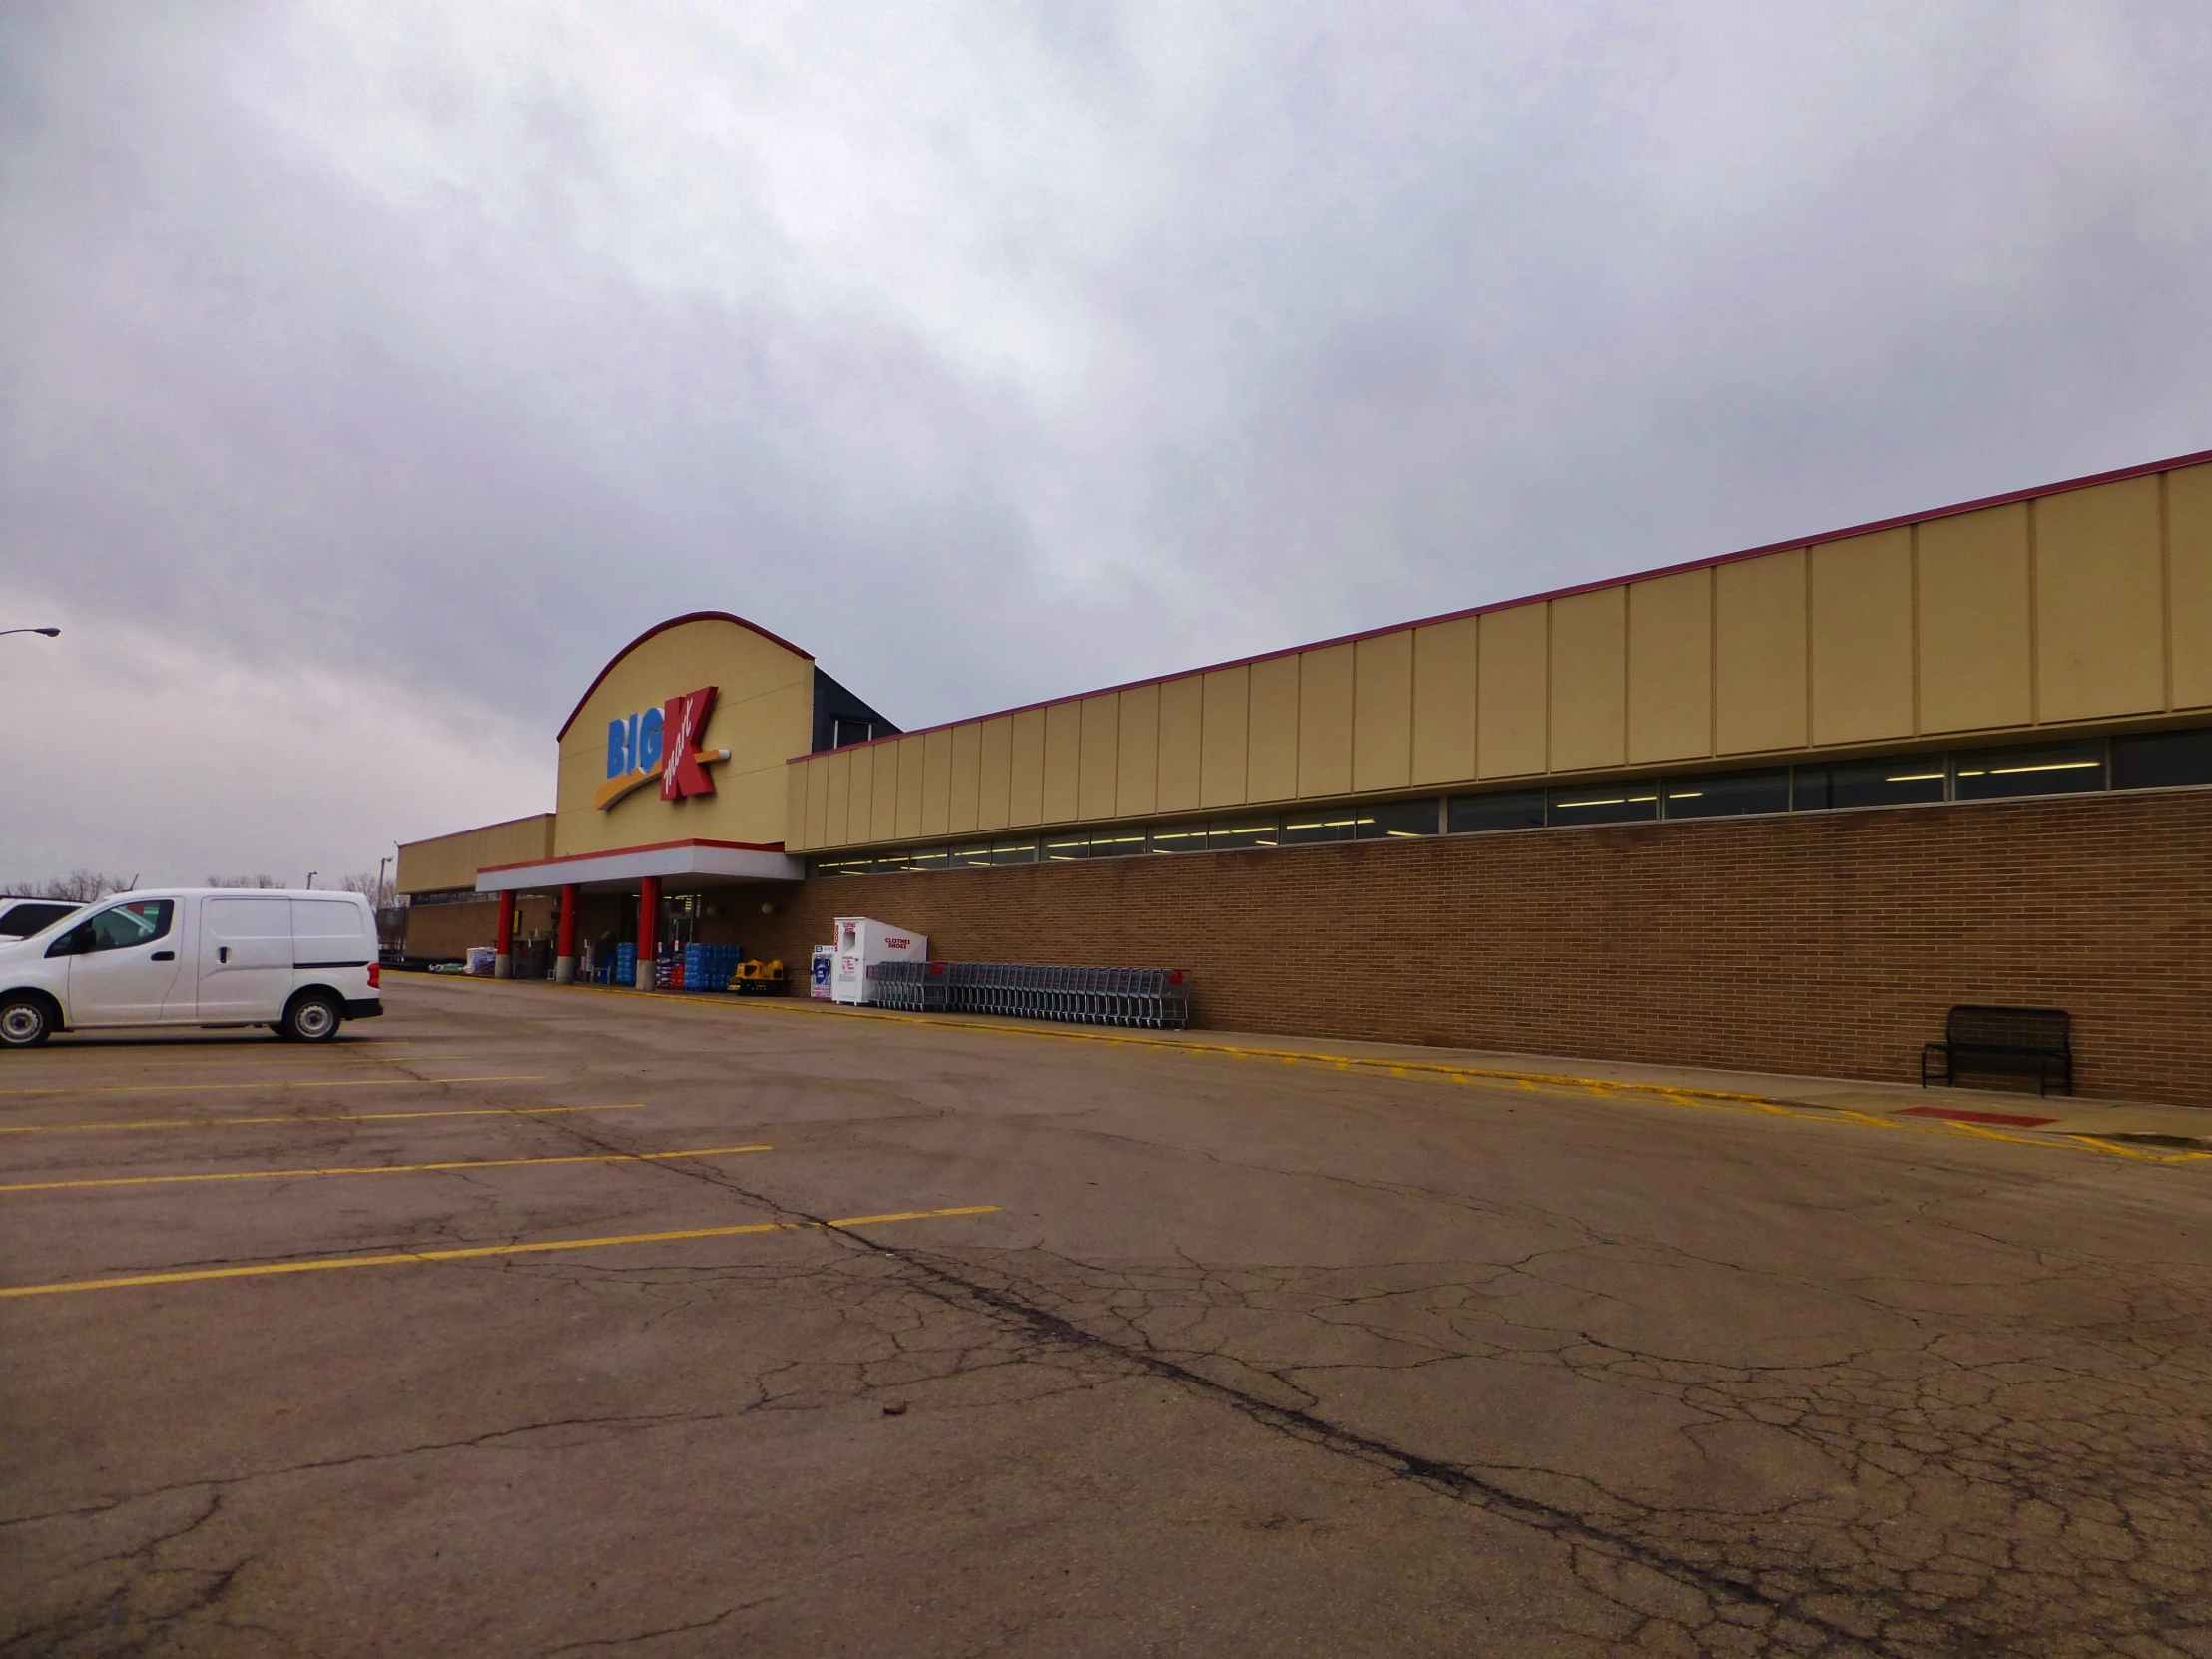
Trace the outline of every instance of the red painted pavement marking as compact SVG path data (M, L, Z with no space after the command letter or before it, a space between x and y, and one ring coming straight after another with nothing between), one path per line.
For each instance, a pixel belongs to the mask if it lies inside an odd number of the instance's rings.
M1932 1106L1921 1106L1903 1109L1892 1115L1920 1117L2021 1128L2042 1126L2058 1120L2052 1117L2028 1116L1966 1110L1956 1110Z

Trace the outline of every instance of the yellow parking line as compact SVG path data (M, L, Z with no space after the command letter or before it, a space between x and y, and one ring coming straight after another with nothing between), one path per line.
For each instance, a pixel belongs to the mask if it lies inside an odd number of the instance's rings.
M303 1168L242 1172L218 1172L136 1177L83 1178L67 1180L0 1184L0 1193L242 1180L368 1175L596 1162L650 1161L771 1151L768 1145L746 1145L639 1154L592 1154L422 1163L412 1165Z
M70 1094L106 1094L152 1092L205 1092L209 1091L275 1088L398 1087L416 1084L488 1083L544 1080L541 1073L473 1077L287 1080L269 1082L242 1081L181 1085L146 1085L40 1088L0 1090L0 1096L48 1096Z
M377 1266L428 1263L501 1256L819 1229L846 1229L897 1222L997 1213L998 1206L971 1206L843 1218L821 1223L769 1223L570 1240L423 1251L173 1272L0 1288L0 1299L177 1283Z
M433 1061L446 1061L469 1060L472 1056L457 1053L382 1057L350 1050L334 1050L331 1057L355 1064L409 1064Z
M259 1066L276 1067L326 1062L399 1064L474 1058L464 1054L446 1053L376 1056L339 1043L303 1050L299 1045L276 1042L259 1042L251 1044L207 1045L206 1053L183 1053L149 1044L150 1053L112 1045L48 1048L31 1055L19 1055L10 1066L46 1065L71 1072L88 1068L110 1069L127 1064L165 1069L214 1066Z
M315 1063L295 1056L262 1060L239 1059L193 1063L188 1074L204 1075L207 1070L228 1068L262 1075L289 1073L296 1076L336 1075L369 1067L392 1067L439 1062L458 1063L498 1063L463 1054L438 1054L379 1057L330 1058L325 1065L304 1073L299 1069ZM103 1063L94 1066L55 1073L56 1087L64 1076L72 1086L93 1086L83 1080L107 1071L111 1076L116 1067ZM134 1068L134 1076L170 1076L175 1070L188 1069L165 1061L157 1067ZM174 1085L147 1083L140 1085L147 1088L204 1086L180 1082Z
M386 1121L493 1115L538 1116L570 1113L644 1109L644 1103L504 1108L450 1109L389 1113L300 1115L292 1114L205 1119L131 1120L75 1125L0 1125L0 1134L71 1133L110 1130L136 1130L278 1124L305 1124Z

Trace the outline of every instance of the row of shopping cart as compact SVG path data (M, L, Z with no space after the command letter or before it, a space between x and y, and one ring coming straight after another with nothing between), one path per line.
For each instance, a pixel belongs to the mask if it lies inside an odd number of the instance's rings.
M967 1012L1152 1029L1187 1029L1190 1003L1188 976L1182 970L1043 966L1017 964L884 961L867 967L869 998L882 1007L905 1011Z

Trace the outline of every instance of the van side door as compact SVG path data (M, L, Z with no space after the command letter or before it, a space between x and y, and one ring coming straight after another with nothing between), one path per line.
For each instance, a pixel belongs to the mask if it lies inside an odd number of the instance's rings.
M292 984L293 944L289 898L241 894L201 898L198 956L197 1020L202 1024L274 1022L281 1016Z

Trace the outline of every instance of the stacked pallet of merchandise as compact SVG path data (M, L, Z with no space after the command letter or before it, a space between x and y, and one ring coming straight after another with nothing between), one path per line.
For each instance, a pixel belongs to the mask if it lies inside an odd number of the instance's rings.
M683 948L679 987L692 990L727 991L742 957L742 946L727 944L691 943Z

